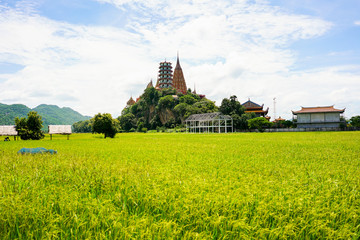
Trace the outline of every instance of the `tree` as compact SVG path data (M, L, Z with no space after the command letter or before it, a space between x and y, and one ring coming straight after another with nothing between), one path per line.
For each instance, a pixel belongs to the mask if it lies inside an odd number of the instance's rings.
M116 125L117 125L116 120L112 118L111 114L107 113L101 114L102 113L97 113L92 120L93 122L92 127L92 131L96 133L102 133L105 135L105 139L107 137L114 138L116 134L117 130Z
M229 98L231 99L224 98L219 109L220 111L221 112L226 115L231 115L236 114L240 116L245 113L245 109L240 103L235 95L234 95Z
M42 123L43 123L41 116L37 114L38 113L34 111L30 111L27 115L27 118L20 118L20 120L17 116L15 119L16 130L18 131L19 135L22 140L30 140L28 139L35 140L39 140L43 138L45 136L41 129L43 127Z
M360 116L354 116L350 118L350 122L351 126L356 127L360 127Z
M160 98L158 105L159 109L166 109L164 108L172 109L175 105L175 100L173 96L171 95L167 95L165 96Z
M121 129L127 132L131 129L136 127L136 120L135 115L131 113L127 113L127 114L119 116L118 119L120 123Z
M234 128L237 129L248 129L248 120L255 117L254 115L245 113L245 109L240 103L235 95L231 95L233 96L230 96L230 99L224 98L219 109L222 113L226 115L230 115L233 119Z
M249 129L248 122L251 119L256 118L256 114L253 112L248 112L250 113L245 113L240 116L239 119L235 120L236 118L235 119L234 115L239 116L236 114L232 115L233 119L234 125L235 128L244 130Z
M250 129L258 129L260 133L264 131L264 128L270 128L272 125L273 124L266 119L267 118L262 117L258 117L256 118L255 118L248 120L248 124Z
M92 124L91 120L83 120L85 121L80 121L75 123L72 125L73 129L74 132L77 133L90 133L92 130Z

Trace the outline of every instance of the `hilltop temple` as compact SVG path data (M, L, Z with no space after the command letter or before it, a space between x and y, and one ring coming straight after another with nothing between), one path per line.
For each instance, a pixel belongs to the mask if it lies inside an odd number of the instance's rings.
M187 88L186 83L181 66L180 65L179 56L177 53L177 62L173 73L172 63L171 62L163 61L165 62L160 62L157 80L155 87L155 89L159 90L169 88L174 88L179 93L186 94L187 92ZM132 97L128 100L127 104L127 108L135 104L139 99L138 97L135 101ZM148 84L146 88L149 88L154 87L153 84L152 79ZM198 95L201 97L205 97L205 95Z

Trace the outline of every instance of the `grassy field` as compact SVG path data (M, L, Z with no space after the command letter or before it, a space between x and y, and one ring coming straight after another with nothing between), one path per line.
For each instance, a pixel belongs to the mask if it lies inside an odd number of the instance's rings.
M71 135L69 141L63 136L55 135L51 142L48 135L45 140L0 142L0 239L200 239L360 239L360 132L307 132L298 133L188 134L149 133L145 134L118 134L115 139L103 139L101 135L81 134ZM58 155L20 155L16 153L21 147L43 147L58 150Z

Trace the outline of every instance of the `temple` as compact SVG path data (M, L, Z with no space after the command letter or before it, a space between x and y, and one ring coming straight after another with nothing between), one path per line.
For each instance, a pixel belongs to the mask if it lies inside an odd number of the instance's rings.
M179 92L186 94L187 90L186 82L185 81L181 66L180 65L179 59L179 55L177 55L177 61L176 66L174 71L173 80L173 87Z
M187 90L187 88L185 80L181 66L180 67L179 55L177 55L177 62L173 73L172 69L172 65L171 62L166 62L168 61L161 62L159 68L159 72L157 82L155 88L159 90L159 89L170 88L174 88L179 92L183 94L186 94Z
M263 110L263 105L260 105L251 101L250 98L249 98L247 102L243 103L242 106L244 106L246 110L245 109L245 113L251 113L251 112L255 113L256 117L266 117L264 118L270 119L271 118L267 116L269 108L268 108L265 110Z
M152 88L153 86L152 78L151 80L148 84L146 88Z
M173 75L172 66L171 62L163 61L165 62L161 62L159 68L159 72L157 81L156 88L161 89L168 88L172 88L173 86Z
M129 107L135 104L135 102L133 98L131 97L127 102L127 106L125 107Z

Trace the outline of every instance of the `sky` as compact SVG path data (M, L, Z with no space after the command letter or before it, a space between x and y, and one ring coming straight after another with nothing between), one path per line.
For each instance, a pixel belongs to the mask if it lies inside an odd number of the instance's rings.
M236 95L241 104L249 100L269 108L269 116L292 119L292 111L305 107L334 105L338 109L346 108L345 117L360 115L360 0L354 0L192 0L18 0L0 0L0 104L24 104L32 108L42 104L51 104L63 107L70 107L84 115L93 116L98 113L111 113L113 117L118 117L130 97L136 98L142 94L150 80L156 81L160 61L169 60L175 65L177 52L179 52L180 62L188 88L196 88L197 92L205 95L219 106L223 98Z

